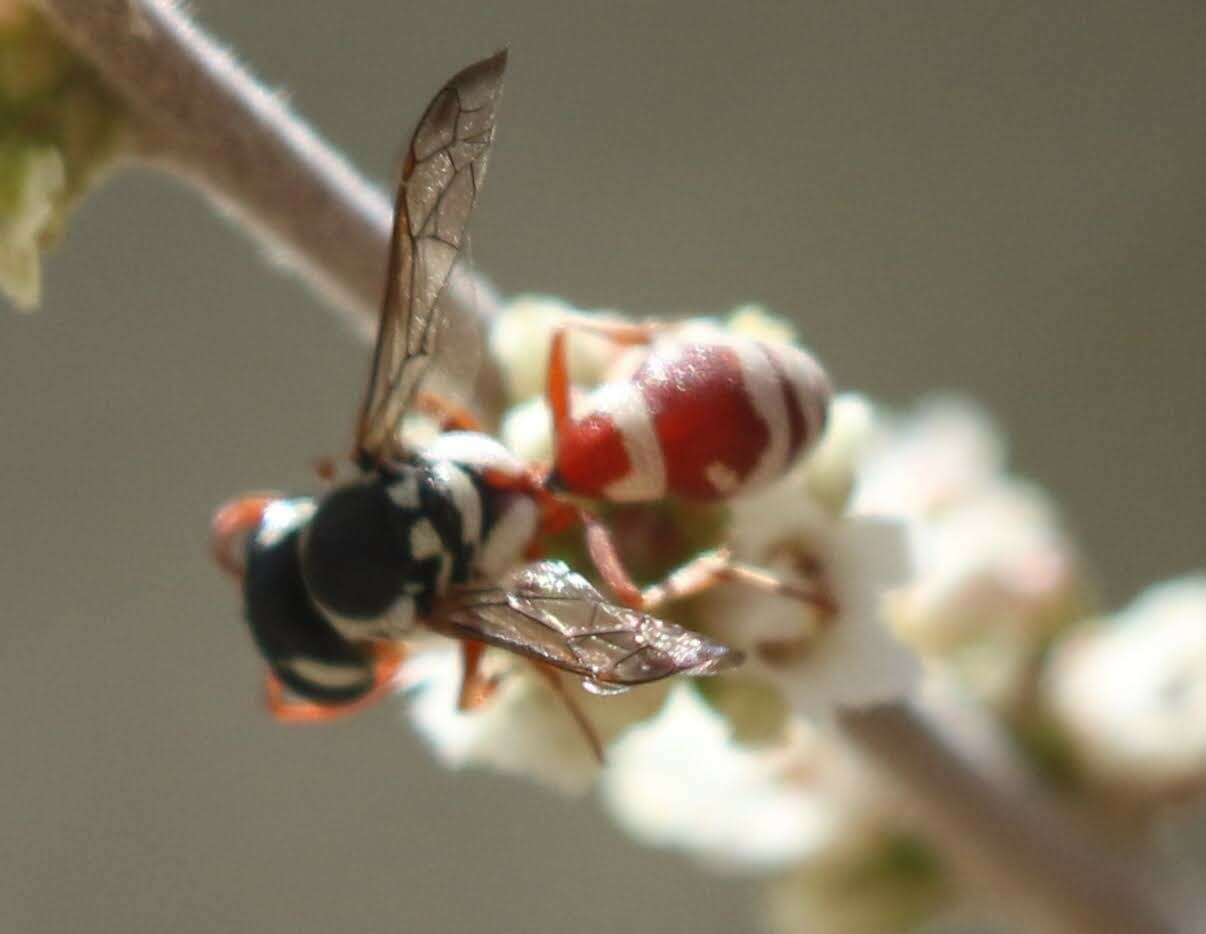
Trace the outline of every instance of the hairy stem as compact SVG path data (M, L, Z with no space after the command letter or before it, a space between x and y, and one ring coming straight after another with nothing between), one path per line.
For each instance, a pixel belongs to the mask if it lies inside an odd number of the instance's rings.
M361 312L364 325L375 323L391 222L390 203L302 121L168 0L38 0L40 7L69 43L88 59L129 108L144 158L196 184L246 227L256 232L273 257L285 260L340 307ZM462 271L451 280L444 298L462 311L491 312L496 301L491 288ZM421 94L415 101L416 114L424 101Z
M845 713L839 718L843 734L896 784L959 871L1002 900L996 915L1009 915L1028 924L1027 928L1083 934L1087 932L1172 932L1185 930L1163 911L1145 876L1145 868L1097 840L1060 810L1039 799L1035 789L1011 787L987 777L941 734L927 714L902 702Z

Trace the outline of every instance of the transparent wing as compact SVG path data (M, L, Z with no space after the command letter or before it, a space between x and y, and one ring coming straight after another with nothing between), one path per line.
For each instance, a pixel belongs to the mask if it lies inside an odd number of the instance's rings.
M540 562L515 573L505 587L464 589L453 595L431 625L448 635L481 641L579 675L597 689L618 688L653 681L676 674L711 675L741 663L742 654L691 631L643 613L607 602L587 580L559 562Z
M377 464L397 455L397 431L437 348L444 315L439 300L465 238L465 230L484 178L507 55L506 50L462 70L439 91L419 121L405 158L397 195L382 309L371 370L357 428L356 457L362 466Z

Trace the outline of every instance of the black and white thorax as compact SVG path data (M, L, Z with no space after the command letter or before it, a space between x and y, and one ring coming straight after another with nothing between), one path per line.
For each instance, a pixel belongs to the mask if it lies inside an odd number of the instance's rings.
M497 440L478 433L454 432L440 436L433 444L399 463L386 465L323 496L299 538L301 573L311 599L338 632L348 640L398 639L435 611L438 600L453 587L480 580L492 580L521 562L538 529L538 508L531 495L490 486L484 475L487 469L510 473L523 467Z

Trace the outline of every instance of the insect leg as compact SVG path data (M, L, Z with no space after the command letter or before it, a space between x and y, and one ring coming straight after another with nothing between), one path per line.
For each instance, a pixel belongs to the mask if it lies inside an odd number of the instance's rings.
M455 401L431 392L420 391L415 398L414 408L436 419L443 431L481 431L483 427L481 421L473 412Z
M546 376L546 401L552 414L554 443L570 420L570 386L567 347L568 334L571 329L601 336L623 346L637 346L650 343L657 335L665 331L667 326L651 322L641 323L596 320L585 316L567 315L552 332Z
M669 323L648 321L644 322L634 322L600 319L586 315L569 313L562 318L562 323L558 325L557 331L565 331L571 329L602 337L622 346L640 346L650 343L658 336L674 329L675 325Z
M271 494L252 494L230 501L219 508L211 523L211 550L216 563L234 578L242 579L244 571L244 562L236 553L241 538L259 526L265 509L278 497Z
M588 554L597 571L619 602L634 609L645 609L645 598L643 592L635 582L625 566L610 530L605 523L587 509L553 498L554 502L561 512L546 509L546 524L554 528L562 528L575 521L583 526Z
M557 450L557 441L571 422L570 407L570 387L566 347L567 331L565 327L558 327L552 332L546 378L546 401L552 416L552 423L554 450Z
M667 602L692 596L720 583L735 583L812 605L824 618L836 613L836 604L823 583L809 586L790 583L761 568L734 561L726 548L705 552L678 568L661 581L642 590L627 570L610 530L604 522L587 509L558 497L542 487L536 474L510 476L487 472L487 479L498 488L519 490L536 496L544 508L542 531L547 534L563 530L576 522L583 526L588 553L597 571L619 602L632 608L647 612ZM817 568L809 575L823 582Z
M584 527L587 547L592 561L601 576L620 602L635 608L641 608L642 594L624 565L610 531L602 521L587 509L577 504L563 499L547 489L544 483L544 477L537 468L525 474L515 475L503 474L497 471L486 471L484 475L487 482L498 489L509 489L527 493L535 497L542 507L541 530L542 535L556 534L578 524Z
M583 509L579 509L579 519L585 527L588 552L594 565L619 602L644 612L651 612L665 603L693 596L721 583L733 583L809 604L825 618L835 615L837 607L818 572L813 575L819 582L812 585L799 585L788 582L761 568L734 561L729 551L723 548L702 553L670 573L662 581L642 589L635 583L624 564L610 530L602 521Z
M541 510L540 527L541 536L554 535L583 522L581 508L562 499L546 487L547 470L542 466L532 465L522 472L514 473L492 468L482 470L482 477L489 486L498 491L511 491L529 495L535 499ZM540 553L539 537L528 557L536 557Z
M593 564L618 600L625 605L637 609L643 609L645 602L644 594L632 578L621 558L610 529L599 519L584 509L579 511L579 519L584 526L587 549Z
M326 488L331 489L335 484L338 477L338 464L334 458L327 456L323 456L315 459L312 464L315 474L322 485Z
M299 723L327 722L357 712L375 703L393 691L396 686L398 673L405 658L405 652L402 647L392 643L377 643L372 649L374 660L374 685L367 693L356 699L342 704L321 704L290 696L276 676L269 671L265 683L265 701L271 715L280 722Z
M319 722L339 718L353 705L325 705L299 699L288 695L280 681L273 673L269 672L265 679L265 703L272 717L280 722Z
M727 549L718 549L701 554L672 572L660 582L642 590L640 610L649 611L667 602L692 596L720 583L732 583L808 604L818 611L824 618L836 614L837 606L832 596L823 585L804 586L790 583L763 569L734 561Z
M595 757L601 765L604 761L604 753L602 743L597 733L584 712L567 690L558 671L549 666L538 662L533 662L534 667L546 681L555 694L559 697L582 732Z
M480 674L480 663L485 647L483 643L467 639L460 642L462 659L462 678L457 705L458 710L467 711L475 709L488 700L497 686L494 680Z

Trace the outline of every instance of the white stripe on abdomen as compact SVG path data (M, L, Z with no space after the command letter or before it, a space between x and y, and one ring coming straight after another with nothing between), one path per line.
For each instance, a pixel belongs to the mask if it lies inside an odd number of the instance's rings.
M592 394L587 408L578 418L597 411L607 415L620 437L629 462L629 469L625 476L607 486L604 491L605 498L616 502L653 500L663 497L666 491L666 469L660 444L649 408L639 385L634 382L604 384Z

